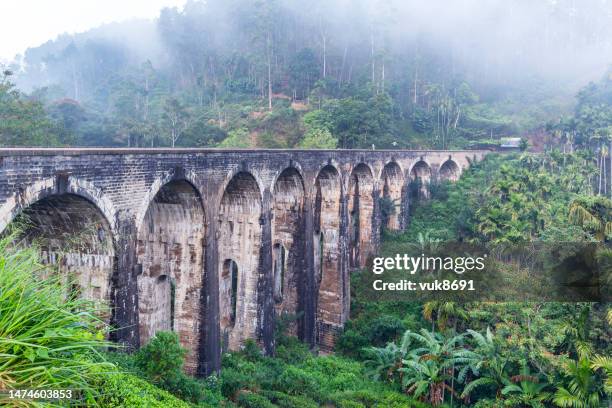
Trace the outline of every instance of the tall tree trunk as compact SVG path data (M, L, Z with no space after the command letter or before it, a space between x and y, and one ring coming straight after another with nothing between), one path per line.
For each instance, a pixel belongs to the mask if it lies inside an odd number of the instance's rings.
M413 103L415 108L416 108L417 102L417 90L418 72L418 67L415 63L414 83L414 88Z
M603 167L602 164L603 155L603 151L600 144L599 152L598 163L598 170L599 174L598 181L598 195L601 195L602 191L602 171L601 171Z
M381 89L384 94L385 88L385 67L384 58L383 58L381 76Z
M270 33L268 30L267 37L267 48L268 82L268 106L269 110L272 110L272 93L271 70L271 42Z
M375 82L375 68L374 49L374 35L372 30L371 33L370 37L371 43L371 80L373 86Z
M327 73L326 66L326 35L324 34L322 35L323 53L323 78L326 78L326 71Z
M347 57L348 49L348 44L346 44L344 49L341 67L340 71L340 75L339 82L342 83L343 81L344 75L344 71Z

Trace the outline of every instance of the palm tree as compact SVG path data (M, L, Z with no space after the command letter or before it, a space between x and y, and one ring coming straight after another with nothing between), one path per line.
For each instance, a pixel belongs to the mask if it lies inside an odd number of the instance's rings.
M403 366L398 370L408 375L403 375L402 386L406 392L434 406L440 406L444 401L445 390L450 392L454 396L458 396L453 386L446 382L455 378L455 368L460 368L459 375L464 376L470 370L476 373L475 367L480 358L475 352L457 346L463 339L465 335L457 335L447 339L439 333L432 333L423 329L418 333L407 331L404 336L402 348L407 349L413 340L421 346L411 350L402 361Z
M484 335L473 330L467 331L476 343L476 347L475 352L482 356L482 360L475 365L477 372L481 371L480 376L466 385L461 396L463 398L468 398L471 393L477 388L484 386L495 387L497 399L501 397L502 389L508 382L508 376L506 372L507 359L502 356L499 343L495 338L489 327ZM457 378L460 382L464 382L464 378Z
M569 211L569 221L574 224L593 231L596 239L603 242L610 236L612 236L612 218L610 214L612 214L612 201L600 196L596 197L586 196L580 196L571 203Z
M591 366L591 361L586 357L582 357L578 361L570 360L565 364L567 385L558 387L553 398L553 402L558 406L564 408L596 408L600 406L601 399L604 395L604 391Z
M578 315L570 314L568 318L562 321L559 326L559 332L563 333L565 336L563 343L566 352L570 354L571 357L583 358L588 358L592 353L592 347L589 341L590 333L590 317L591 307L588 305L577 305L576 307L580 308Z
M366 375L367 375L374 380L382 380L390 382L394 382L394 375L397 369L401 368L401 360L403 356L402 349L392 342L383 348L375 347L370 347L364 351L371 357L365 361L366 371Z
M517 402L519 402L525 406L536 408L544 408L543 402L548 400L550 397L550 393L544 391L548 386L549 384L545 382L540 382L542 377L531 374L527 364L523 364L520 375L514 376L508 381L506 386L502 389L501 394L504 395L512 395Z
M452 326L455 334L457 327L458 321L467 319L467 312L461 305L455 302L429 301L424 304L423 309L423 317L432 323L432 331L434 331L434 326L436 322L441 330L442 330L450 325Z
M422 252L431 252L435 253L439 248L442 241L443 240L430 236L430 231L426 231L425 233L419 232L417 236L417 243L413 245L417 249Z
M604 371L606 378L604 384L604 390L608 395L612 395L612 358L607 356L594 356L591 363L591 368L596 371L600 369Z

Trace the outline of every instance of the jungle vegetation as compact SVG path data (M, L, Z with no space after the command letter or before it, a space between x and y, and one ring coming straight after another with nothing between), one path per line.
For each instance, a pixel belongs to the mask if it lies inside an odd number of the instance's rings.
M495 2L488 4L405 1L309 2L308 13L300 2L292 0L189 1L181 8L164 8L156 20L107 24L79 34L65 34L29 50L4 66L0 81L0 146L191 146L252 147L439 148L496 147L505 136L524 137L539 148L550 143L547 137L551 135L567 144L584 143L603 145L610 136L610 76L604 56L609 47L606 2L589 1L577 7L571 1ZM546 36L532 35L545 21Z
M609 27L607 1L529 1L478 3L478 7L412 7L418 2L341 2L313 1L307 6L291 0L191 1L181 9L163 9L156 20L115 23L48 41L3 66L0 75L0 146L47 146L387 148L442 149L477 148L499 149L503 137L521 137L523 152L492 154L463 173L457 183L430 184L431 198L411 204L409 227L401 233L383 231L382 256L400 253L407 248L430 248L448 242L470 242L484 245L564 242L597 243L596 262L612 269L612 74L601 61ZM82 404L104 407L379 407L542 407L593 408L609 405L612 393L611 370L612 311L608 303L544 302L435 302L373 301L365 295L368 271L355 271L351 277L351 317L332 355L321 355L285 332L290 315L278 319L276 356L266 358L253 340L245 343L241 351L223 354L222 373L205 378L188 377L182 370L185 353L173 332L161 332L136 354L127 354L105 340L111 329L99 317L105 307L70 295L70 285L38 260L38 249L14 246L15 234L0 241L0 388L58 387L76 389ZM504 24L472 25L476 14ZM526 29L532 22L538 35ZM610 280L600 285L609 291Z

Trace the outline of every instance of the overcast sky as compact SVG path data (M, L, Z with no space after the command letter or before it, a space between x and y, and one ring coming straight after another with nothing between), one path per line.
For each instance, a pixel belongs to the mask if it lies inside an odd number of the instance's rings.
M28 47L37 46L64 33L71 33L82 32L102 24L134 18L153 18L157 17L161 8L168 6L182 6L186 0L0 0L0 60L12 60L15 55L24 52Z

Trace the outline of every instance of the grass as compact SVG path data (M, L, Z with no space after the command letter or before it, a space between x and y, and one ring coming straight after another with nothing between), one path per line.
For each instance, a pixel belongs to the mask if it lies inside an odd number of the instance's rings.
M101 315L101 306L70 295L69 283L38 262L38 250L34 247L19 249L12 245L16 236L12 234L0 240L0 389L21 389L25 388L64 389L76 390L85 400L92 401L97 393L95 382L98 375L116 369L112 364L104 362L99 352L109 345L105 340L105 325L97 316ZM0 397L0 406L16 405L14 401L4 400Z

